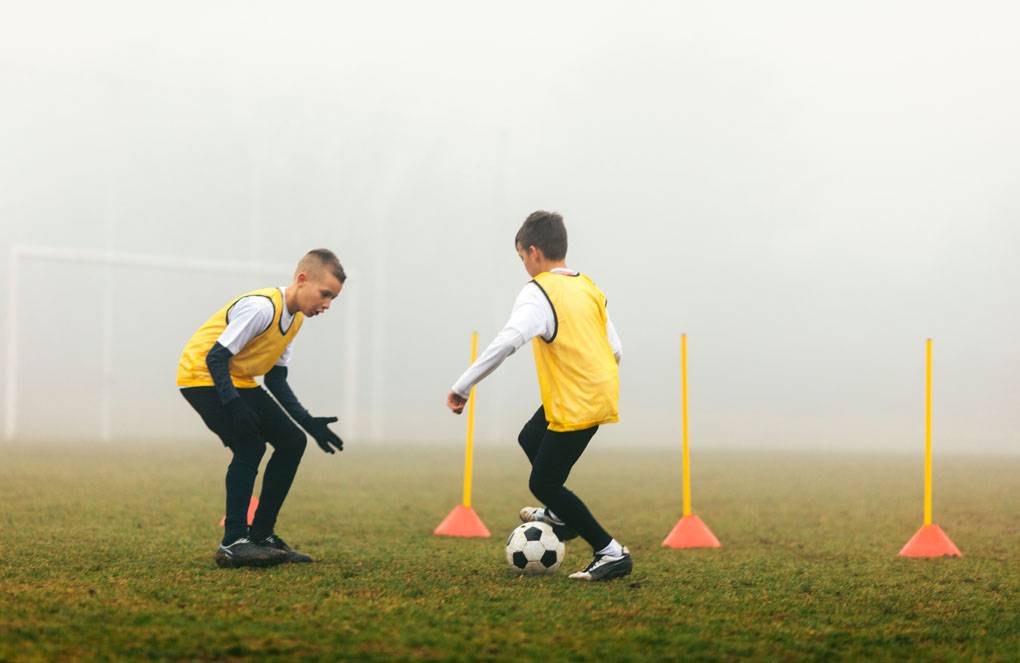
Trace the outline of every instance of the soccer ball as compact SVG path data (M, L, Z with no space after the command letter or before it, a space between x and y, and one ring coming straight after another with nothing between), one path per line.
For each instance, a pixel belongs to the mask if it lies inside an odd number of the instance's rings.
M540 522L529 522L521 525L512 531L508 538L505 551L507 560L514 571L525 575L535 575L552 574L558 569L565 556L565 545L557 536L550 525Z

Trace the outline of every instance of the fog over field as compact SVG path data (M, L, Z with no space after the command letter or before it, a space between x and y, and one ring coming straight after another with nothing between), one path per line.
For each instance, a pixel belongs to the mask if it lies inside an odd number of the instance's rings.
M887 2L505 3L451 2L2 2L0 23L0 252L4 426L13 439L74 442L213 440L173 384L178 356L189 335L217 308L247 289L288 284L293 263L308 249L325 245L338 253L351 278L330 312L307 322L295 344L290 383L312 412L342 417L339 430L349 445L462 443L465 422L444 408L446 392L467 364L472 329L485 345L501 328L527 275L512 247L517 226L535 208L560 211L570 232L569 265L591 275L605 292L623 344L620 423L598 434L598 445L677 445L679 432L679 337L689 334L693 448L860 450L920 454L923 442L924 341L935 339L935 453L1020 453L1020 69L1019 10L1014 3ZM531 350L525 347L478 387L477 436L481 444L510 444L539 402Z

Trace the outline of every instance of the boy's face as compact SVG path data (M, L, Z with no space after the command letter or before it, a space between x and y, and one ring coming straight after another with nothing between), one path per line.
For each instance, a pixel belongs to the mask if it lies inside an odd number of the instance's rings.
M516 249L529 276L534 277L541 273L543 269L541 265L545 259L540 249L533 245L525 249L518 243Z
M299 272L295 278L296 298L298 308L306 317L313 317L329 309L332 302L341 292L343 285L334 275L327 270L323 269L317 272Z

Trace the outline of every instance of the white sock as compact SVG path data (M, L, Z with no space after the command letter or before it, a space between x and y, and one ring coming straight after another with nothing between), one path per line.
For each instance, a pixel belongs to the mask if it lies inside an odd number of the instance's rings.
M596 552L596 555L607 555L617 557L623 555L623 547L616 539L612 539L608 545L602 549Z

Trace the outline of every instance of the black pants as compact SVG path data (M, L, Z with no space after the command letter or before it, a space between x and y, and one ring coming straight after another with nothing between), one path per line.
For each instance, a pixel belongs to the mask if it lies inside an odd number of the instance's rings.
M572 468L598 429L598 425L580 431L556 432L549 430L542 406L520 431L518 440L533 466L528 485L533 494L567 525L574 530L597 551L608 545L613 539L596 520L584 503L564 485Z
M200 415L206 425L234 453L226 475L226 512L224 538L225 545L248 534L246 515L261 460L266 450L267 441L275 449L266 467L259 503L251 528L252 537L263 537L273 533L277 517L290 488L306 446L306 435L289 417L263 388L238 389L240 396L258 415L260 422L260 436L239 435L229 414L221 403L214 387L192 387L180 389L184 397Z

